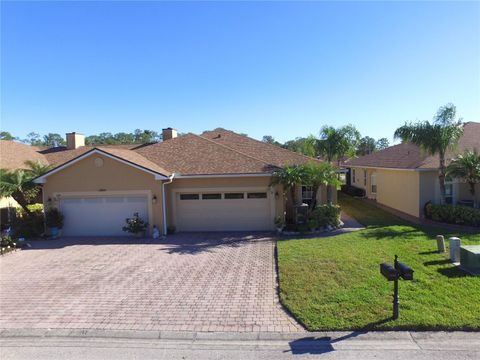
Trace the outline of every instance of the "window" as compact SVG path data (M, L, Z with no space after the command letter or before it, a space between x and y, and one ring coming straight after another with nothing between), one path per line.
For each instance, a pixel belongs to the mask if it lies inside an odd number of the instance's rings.
M364 185L366 188L367 184L367 171L368 170L364 169Z
M302 203L305 203L309 205L311 204L313 197L313 191L311 186L302 186Z
M445 202L448 204L453 204L453 183L451 178L447 177L446 179L445 177Z
M199 200L199 194L180 194L180 200Z
M352 182L355 183L356 181L355 177L356 179L356 173L354 168L352 171Z
M225 199L244 199L244 193L225 193L224 196Z
M202 200L212 200L221 199L221 194L219 193L211 193L209 194L202 194Z
M247 198L250 199L256 199L267 198L267 193L265 192L258 192L254 193L247 193Z
M377 191L376 174L374 173L372 174L371 175L371 193L376 194L377 192Z

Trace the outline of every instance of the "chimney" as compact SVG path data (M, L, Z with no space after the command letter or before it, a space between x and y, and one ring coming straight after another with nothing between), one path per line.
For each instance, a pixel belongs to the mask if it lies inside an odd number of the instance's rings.
M67 133L66 136L67 145L67 149L70 150L76 149L80 147L85 146L85 136L82 134L73 132L71 133Z
M170 127L163 129L162 130L162 135L163 141L169 140L177 137L177 130Z

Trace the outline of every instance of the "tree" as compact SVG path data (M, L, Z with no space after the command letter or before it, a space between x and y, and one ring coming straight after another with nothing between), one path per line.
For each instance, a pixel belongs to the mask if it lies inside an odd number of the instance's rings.
M278 141L275 140L273 136L268 135L264 135L262 139L262 143L263 142L274 145L278 146L282 146L281 145Z
M303 153L303 152L305 148L304 144L306 140L306 138L302 138L298 137L293 140L290 140L286 142L282 145L282 147L288 150L299 153Z
M455 178L461 179L465 181L469 184L470 189L469 189L474 201L474 207L477 207L477 203L475 193L475 188L476 184L480 183L480 154L475 150L468 150L454 158L448 166L446 171L446 175L450 177Z
M136 129L133 134L134 138L134 143L141 144L145 144L150 143L157 142L161 139L161 135L154 131L150 130L144 130Z
M282 185L285 192L290 194L291 202L294 207L297 203L295 188L296 184L302 184L306 178L305 168L301 166L295 165L287 165L273 172L271 181L271 185Z
M330 205L333 201L331 186L335 187L340 185L340 181L337 176L337 168L331 164L326 162L320 163L312 162L303 166L305 175L302 184L312 186L312 202L310 205L311 210L315 209L317 196L320 186L326 186L327 190L327 201Z
M51 166L30 161L25 162L29 169L21 169L13 170L0 169L0 196L5 197L12 197L20 205L27 215L31 215L31 211L26 207L36 198L40 191L40 187L32 182L33 179L44 174L52 168Z
M387 138L381 138L376 141L376 150L382 150L388 148L390 146L389 141Z
M456 107L452 104L448 104L439 108L432 122L426 121L414 123L407 123L403 126L397 129L394 134L395 138L400 139L404 142L410 142L418 146L430 155L439 155L439 171L438 175L440 184L441 204L445 204L445 187L446 165L445 155L448 150L453 150L457 145L459 140L463 133L462 119L456 120Z
M9 132L5 131L1 131L0 134L0 140L16 140L17 138L11 135Z
M324 156L326 160L330 163L337 160L338 164L347 156L349 157L354 156L360 139L360 134L356 128L350 124L336 129L330 126L325 126L321 129L320 138L317 143L318 153Z
M312 157L315 157L316 155L317 140L314 135L310 135L303 141L302 151L301 151L304 155Z
M364 136L366 137L361 138L358 145L357 149L356 154L360 156L366 155L372 153L376 150L376 143L375 139L368 136Z
M27 139L24 139L23 142L26 143L27 143L33 146L43 146L43 142L41 138L40 134L34 132L30 132L32 133L27 134Z
M43 137L43 142L41 145L49 147L57 147L66 145L66 143L64 139L60 134L56 133L49 133Z

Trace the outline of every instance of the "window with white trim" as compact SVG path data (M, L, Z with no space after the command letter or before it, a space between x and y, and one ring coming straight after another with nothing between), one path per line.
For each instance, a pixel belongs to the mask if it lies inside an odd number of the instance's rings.
M453 182L452 178L448 177L446 177L445 180L445 202L448 204L453 204Z
M368 170L364 169L364 185L366 188L367 184L367 171Z
M313 190L312 186L302 186L302 203L306 203L306 204L310 205L313 199Z
M377 186L376 177L376 173L372 173L371 176L371 192L372 194L376 194L377 192Z
M356 181L356 172L354 168L352 171L352 183L355 183Z

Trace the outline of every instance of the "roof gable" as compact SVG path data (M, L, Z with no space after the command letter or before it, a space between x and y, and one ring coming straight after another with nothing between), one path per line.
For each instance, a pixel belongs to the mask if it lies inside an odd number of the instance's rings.
M132 167L148 173L154 176L156 180L166 180L171 174L156 164L151 162L140 155L128 150L115 149L115 152L110 149L106 150L101 148L94 148L58 166L39 177L33 180L36 183L45 183L49 176L61 171L66 168L71 166L80 161L95 154L103 155Z

